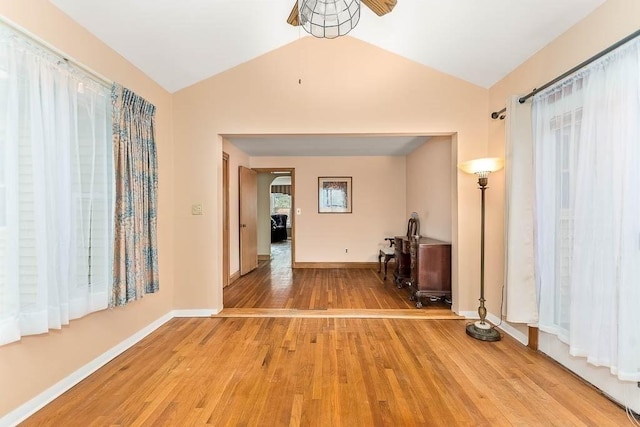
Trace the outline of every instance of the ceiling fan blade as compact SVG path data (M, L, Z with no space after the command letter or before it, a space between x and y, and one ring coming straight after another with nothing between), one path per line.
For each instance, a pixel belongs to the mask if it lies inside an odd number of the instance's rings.
M298 3L296 0L293 7L287 20L287 24L288 23L293 26L297 26L300 24L299 21Z
M379 16L382 16L392 11L397 4L397 0L361 0L362 4L363 3ZM296 26L300 25L299 18L298 4L297 0L296 0L291 11L287 21L291 26Z
M363 3L379 16L382 16L392 11L397 4L397 0L361 0L362 4Z

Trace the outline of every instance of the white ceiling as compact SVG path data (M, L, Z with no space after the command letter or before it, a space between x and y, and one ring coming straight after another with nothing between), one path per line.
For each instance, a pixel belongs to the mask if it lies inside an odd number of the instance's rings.
M320 135L300 135L296 136L262 136L240 137L226 136L235 146L251 156L272 156L276 157L291 156L404 156L410 153L428 140L429 136L358 136Z
M285 23L295 0L49 0L167 90L172 93L305 36L306 32ZM483 87L490 87L537 51L592 11L606 0L399 0L394 12L380 18L363 5L360 22L349 35Z
M307 35L302 29L288 25L286 21L295 0L49 0L171 93L177 91ZM398 0L398 4L390 14L379 18L363 4L360 22L349 35L433 68L483 87L490 87L536 52L602 4L606 0ZM232 143L251 156L349 156L406 155L427 140L426 136L333 136L274 137L229 137Z

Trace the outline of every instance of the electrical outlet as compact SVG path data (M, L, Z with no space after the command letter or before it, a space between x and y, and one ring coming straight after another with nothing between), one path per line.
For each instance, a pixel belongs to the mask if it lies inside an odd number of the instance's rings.
M197 203L199 204L193 204L191 208L191 214L194 215L203 215L203 207L201 203Z

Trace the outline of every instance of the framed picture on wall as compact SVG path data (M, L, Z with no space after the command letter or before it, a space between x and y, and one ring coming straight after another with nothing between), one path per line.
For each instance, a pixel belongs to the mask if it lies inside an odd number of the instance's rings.
M352 177L318 177L318 213L352 213Z

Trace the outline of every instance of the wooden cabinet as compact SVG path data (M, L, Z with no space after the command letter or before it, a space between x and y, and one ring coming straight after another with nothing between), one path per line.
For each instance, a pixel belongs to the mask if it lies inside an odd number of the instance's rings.
M404 259L397 263L400 269L399 274L400 279L399 284L404 284L408 286L411 300L415 300L418 308L422 307L421 297L431 297L450 301L451 297L451 244L446 242L426 237L422 237L418 239L403 237L400 243L396 240L396 248L402 248L398 251L404 253Z
M416 307L422 307L421 297L435 297L444 299L450 301L451 295L451 244L449 243L429 238L412 239L410 247L411 269L411 280L409 284L413 296L416 300Z

